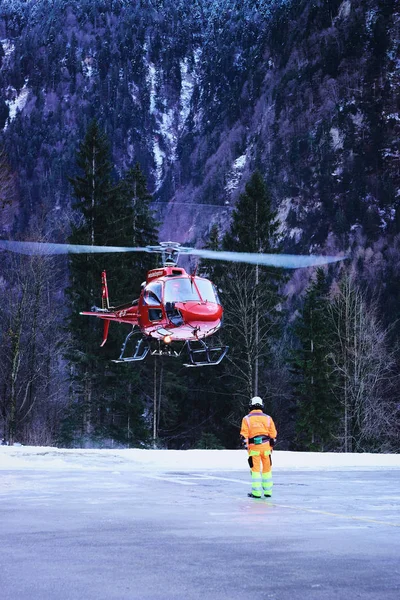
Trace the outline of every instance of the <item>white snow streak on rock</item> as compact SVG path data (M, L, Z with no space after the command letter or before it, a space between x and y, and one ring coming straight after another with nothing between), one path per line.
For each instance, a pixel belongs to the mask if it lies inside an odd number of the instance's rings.
M130 82L128 85L128 88L131 95L132 99L135 104L139 104L138 96L139 92L139 88L138 87L134 82Z
M344 0L340 6L339 8L338 15L339 18L346 19L350 14L351 8L351 4L350 0Z
M233 164L230 172L228 181L225 187L225 191L229 194L238 187L242 174L246 161L246 157L247 157L246 153L236 159Z
M150 89L150 112L152 115L155 111L155 107L156 85L156 71L155 67L153 63L149 63L148 67L148 71L146 79L148 85Z
M152 147L154 159L156 167L155 178L155 190L158 190L162 182L163 166L165 155L160 146L160 141L159 136L156 132L152 139ZM149 63L146 79L150 92L150 105L149 107L150 113L157 117L156 108L156 69L154 63Z
M163 171L163 167L165 156L164 150L161 150L159 143L159 138L157 134L153 138L153 150L154 158L156 166L156 184L155 189L158 190L161 184L162 180Z
M8 123L12 121L16 116L18 110L22 111L26 104L30 90L27 86L27 82L26 82L18 95L14 87L8 87L8 95L11 96L11 99L5 100L9 107L9 117L4 129L6 129Z
M300 239L302 235L303 231L301 228L293 228L289 230L288 233L289 238L294 239L295 242L297 243Z
M387 120L394 120L400 122L400 115L397 113L389 113L391 114L384 115Z
M93 75L93 57L89 56L82 60L81 62L82 68L82 72L84 76L90 79Z
M292 205L292 198L287 197L282 200L279 206L277 214L277 219L279 223L279 231L281 234L285 231L286 233L286 225L285 223L290 210Z
M157 83L160 78L156 66L152 63L148 63L146 79L150 97L150 104L149 108L150 114L154 116L155 122L155 129L152 141L152 150L156 167L155 178L155 191L160 188L164 174L166 160L172 164L176 159L176 152L179 131L183 129L191 108L191 100L198 77L196 69L202 51L199 49L194 52L194 68L191 69L190 59L186 57L180 61L181 85L179 103L169 107L167 98L159 97L162 102L162 109L157 101ZM137 101L135 85L131 83L130 90L133 100Z
M15 46L12 41L7 39L2 39L4 40L0 40L1 45L2 44L5 56L5 58L8 58L13 52L15 48Z
M333 146L334 149L342 149L343 147L344 139L343 141L343 136L339 130L338 128L333 127L329 130L332 138Z
M180 127L183 127L190 112L190 106L194 88L198 78L196 71L189 71L189 60L187 56L184 59L180 61L181 79L182 82L180 98ZM194 57L195 67L197 66L201 50L195 50Z
M174 118L175 114L173 109L169 109L162 113L162 120L160 124L160 129L163 139L167 141L170 149L169 155L172 162L176 160L176 152L177 140L176 129L174 125Z

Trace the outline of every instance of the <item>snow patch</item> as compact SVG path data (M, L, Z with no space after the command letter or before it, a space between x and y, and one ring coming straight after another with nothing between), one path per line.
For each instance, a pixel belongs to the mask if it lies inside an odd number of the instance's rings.
M225 191L229 194L231 193L238 187L246 161L247 157L247 152L237 158L233 163L232 167L229 173L228 178L227 184L225 186Z
M358 110L356 114L350 114L350 117L356 127L361 127L363 123L363 116L361 112L359 111Z
M182 83L181 87L180 102L180 124L183 126L190 112L190 102L192 97L194 86L194 81L189 72L188 57L186 57L180 61L181 79Z
M400 122L400 115L397 113L392 113L385 115L386 120L394 120L398 122Z
M283 199L279 206L277 213L277 218L280 224L280 231L282 231L286 228L285 223L290 210L292 206L292 197L288 197Z
M82 67L82 72L85 77L90 78L93 76L93 70L94 72L93 63L93 57L89 56L87 57L81 61Z
M139 98L138 100L139 92L139 88L134 82L130 82L128 85L128 88L132 99L135 104L139 104Z
M197 67L201 53L201 48L194 51L193 58L185 57L180 61L181 85L179 102L168 106L168 96L163 97L159 89L165 78L164 73L152 62L146 62L146 82L149 93L149 111L154 119L154 129L151 143L153 156L155 164L155 192L160 188L164 175L166 161L173 163L176 159L176 151L179 132L183 129L191 109L191 102L195 86L198 82ZM134 84L130 84L130 90L133 100L137 103L137 89Z
M15 88L10 85L7 89L7 96L6 103L9 108L9 117L5 125L4 129L6 129L9 123L14 120L17 114L17 111L22 111L26 104L30 90L27 86L27 79L24 85L19 94L18 94Z
M394 151L390 149L386 149L383 153L383 156L386 157L398 159L400 158L400 152L398 151Z
M180 99L180 126L183 127L190 112L190 105L195 85L198 81L197 66L201 56L201 49L199 48L194 51L194 70L190 71L189 66L189 58L187 57L180 61L181 81L182 81Z
M351 10L351 4L350 0L344 0L340 6L339 9L338 13L338 17L342 19L346 19L350 14Z
M368 11L366 15L366 28L369 33L371 33L373 25L374 25L377 15L377 10L375 9L371 9L373 10Z
M303 230L298 227L294 227L289 229L287 225L287 219L291 210L294 210L298 215L299 208L295 200L291 197L286 197L280 204L277 212L278 230L279 238L284 239L289 238L297 243L301 238L303 234ZM304 207L301 208L304 210Z
M163 139L167 141L169 146L169 156L171 161L174 162L176 158L177 136L175 124L175 113L173 109L169 109L162 113L161 121L160 126L160 131Z
M188 471L242 471L246 452L242 450L160 450L132 449L118 450L104 449L100 450L88 449L63 449L48 447L0 446L0 470L35 470L58 471L76 469L84 471L114 471L116 467L122 471ZM274 451L274 468L295 470L304 469L366 469L387 468L400 469L400 455L396 454L299 452L281 451Z
M395 218L396 214L396 209L393 207L385 207L387 208L383 209L378 208L378 213L381 219L380 226L381 230L385 231L387 228L388 223L393 222Z
M335 150L342 149L343 147L344 141L343 136L339 130L338 128L333 127L330 129L330 133L332 138L333 147Z
M156 184L155 189L158 190L161 184L162 180L164 159L165 159L165 152L161 148L159 142L159 136L155 135L153 138L153 153L154 159L156 166L156 174L155 172Z
M2 45L4 53L6 59L12 54L15 48L15 47L14 43L11 40L5 39L1 40L0 41L0 42Z
M160 136L157 130L152 139L152 149L154 160L156 166L155 175L155 192L161 187L163 172L163 167L165 156L165 152L161 149L160 142ZM146 77L146 82L149 88L150 96L150 104L149 109L151 115L155 115L157 122L156 97L156 86L157 74L155 65L152 63L148 63L148 69ZM158 121L158 127L161 131L160 123Z
M343 168L340 166L339 166L330 174L333 176L337 178L339 178L341 177L343 172Z
M288 237L293 240L297 243L300 240L303 233L303 230L300 228L296 227L289 230L288 231Z
M155 67L153 63L149 63L148 68L148 72L146 78L147 85L149 86L150 92L150 114L153 114L155 112L156 90L156 71Z

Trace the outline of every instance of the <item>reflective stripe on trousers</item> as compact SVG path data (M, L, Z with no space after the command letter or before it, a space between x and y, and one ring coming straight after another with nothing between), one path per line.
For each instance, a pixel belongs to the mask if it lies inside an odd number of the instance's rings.
M252 444L249 445L249 455L253 460L253 466L251 470L252 486L252 494L257 497L261 497L263 492L268 495L272 494L273 483L272 476L272 471L271 450L268 442L267 444L256 445Z

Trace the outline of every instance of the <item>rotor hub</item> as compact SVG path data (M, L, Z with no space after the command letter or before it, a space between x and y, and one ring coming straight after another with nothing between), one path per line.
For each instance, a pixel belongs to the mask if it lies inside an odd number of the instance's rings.
M178 261L180 252L183 250L180 243L176 242L168 241L170 242L162 242L157 246L148 246L147 249L148 252L153 252L160 253L162 257L162 262L164 267L172 266L176 266Z

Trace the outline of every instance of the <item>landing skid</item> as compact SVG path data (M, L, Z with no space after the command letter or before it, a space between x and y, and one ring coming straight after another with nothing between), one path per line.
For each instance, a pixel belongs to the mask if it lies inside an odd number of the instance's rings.
M188 351L190 362L183 365L186 367L193 367L212 366L220 364L228 350L228 346L210 347L202 340L192 341L188 340L185 345Z
M190 362L182 365L186 367L194 367L211 366L220 364L227 352L228 346L209 347L204 340L191 341L191 340L183 342L180 348L176 350L176 345L166 344L160 340L152 340L142 337L137 341L134 352L132 356L125 356L126 346L131 337L136 334L142 335L134 328L127 336L122 346L120 355L118 359L111 361L115 363L125 363L142 361L150 354L151 356L180 357L185 349L187 350Z
M161 356L178 357L180 356L185 345L182 346L178 352L173 346L164 343L160 340L149 340L148 338L140 337L136 344L134 352L132 356L125 356L126 347L129 340L134 334L141 335L135 328L127 336L123 344L119 358L111 362L117 363L136 362L144 360L149 353L152 356Z
M148 354L150 350L150 346L147 340L142 337L137 341L134 353L132 356L125 357L124 355L127 344L129 340L134 334L140 333L134 329L127 335L127 336L122 346L120 355L118 359L111 361L115 363L135 362L144 360Z

